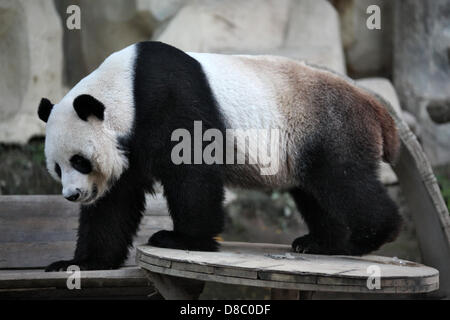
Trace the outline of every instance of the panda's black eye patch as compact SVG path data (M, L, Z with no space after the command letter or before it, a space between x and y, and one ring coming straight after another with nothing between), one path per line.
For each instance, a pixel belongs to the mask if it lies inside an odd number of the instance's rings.
M92 170L92 166L91 162L87 159L80 155L74 155L70 160L70 162L73 168L83 174L89 174Z
M54 169L59 178L61 178L61 169L59 165L57 164L59 163L55 163L55 167Z

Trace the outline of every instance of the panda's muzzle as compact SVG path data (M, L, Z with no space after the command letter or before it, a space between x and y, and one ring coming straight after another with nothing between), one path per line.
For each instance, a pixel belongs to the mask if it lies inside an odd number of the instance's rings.
M79 190L76 190L75 193L73 193L69 195L64 195L65 198L70 201L77 201L75 200L79 199L80 195L81 194Z

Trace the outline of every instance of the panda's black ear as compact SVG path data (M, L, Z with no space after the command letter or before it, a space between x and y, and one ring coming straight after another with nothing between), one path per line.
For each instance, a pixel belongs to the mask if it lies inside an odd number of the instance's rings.
M105 108L103 104L92 96L87 94L83 94L74 99L73 104L75 110L77 114L82 120L87 121L88 117L92 115L96 116L100 120L104 120L104 112Z
M47 122L52 109L54 105L47 99L46 98L42 98L39 105L38 110L38 115L39 117L42 121Z

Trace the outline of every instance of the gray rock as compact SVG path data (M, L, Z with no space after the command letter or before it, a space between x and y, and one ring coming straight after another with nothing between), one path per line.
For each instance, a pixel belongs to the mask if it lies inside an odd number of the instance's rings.
M228 1L204 0L202 1L191 1L178 12L159 36L158 40L171 44L183 50L201 52L214 50L218 51L229 50L264 50L281 46L284 34L284 27L287 23L290 0L260 0L240 1L234 0Z
M67 86L71 87L101 64L107 56L133 43L150 39L158 22L152 10L160 17L168 17L170 9L162 4L158 6L154 0L132 0L128 1L116 0L99 0L95 1L81 0L59 0L54 2L64 25L68 16L66 12L67 7L72 4L79 5L81 12L81 30L72 30L64 29L65 82ZM166 1L166 5L175 1Z
M272 54L286 56L301 60L306 60L315 64L326 66L338 72L345 73L345 65L340 36L338 15L334 9L326 0L251 0L245 1L231 0L227 1L207 0L189 1L168 23L157 30L153 39L171 44L185 51L227 53L254 54Z
M341 20L341 30L344 48L349 75L355 78L373 76L390 76L392 65L392 43L393 21L393 1L387 0L337 0L336 4ZM380 8L381 24L381 29L368 29L366 23L370 15L367 12L367 8L371 5L376 5Z
M437 124L431 118L426 108L431 105L436 108L436 101L448 101L450 97L450 58L448 54L450 46L450 1L444 0L423 1L419 0L397 0L395 8L394 69L394 81L402 106L416 117L422 129L421 139L425 151L430 161L434 165L444 164L450 161L450 124Z
M430 117L435 123L440 124L446 123L450 122L450 99L448 100L444 100L430 101L430 102L427 107L427 110Z
M24 1L0 0L0 75L0 132L0 142L11 143L26 143L32 136L44 134L44 126L37 116L37 107L42 97L47 97L54 101L60 99L63 93L62 82L63 59L62 54L62 28L52 1L48 0Z
M157 0L136 0L136 5L139 11L146 11L151 12L152 16L159 22L162 22L170 18L182 7L190 0L163 0L165 1Z

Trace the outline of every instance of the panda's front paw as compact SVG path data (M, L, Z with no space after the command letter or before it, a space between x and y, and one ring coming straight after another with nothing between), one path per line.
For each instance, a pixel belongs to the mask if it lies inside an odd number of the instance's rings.
M148 241L148 244L153 246L165 248L179 249L183 250L202 251L217 251L219 246L217 242L211 237L192 237L184 234L178 233L173 231L161 230L152 235Z
M309 234L308 234L294 240L292 244L293 251L300 253L314 254L329 255L345 255L349 254L350 244L340 241L336 240L332 242L328 241L325 241L320 238L315 237Z
M116 268L109 265L104 264L97 262L84 261L80 261L73 259L71 260L63 260L55 262L46 267L45 271L47 272L58 271L67 271L68 266L75 266L79 268L79 270L107 270Z
M45 272L60 271L66 271L68 267L72 265L76 265L78 266L77 262L74 260L60 260L62 261L57 261L49 265L45 268Z
M294 240L292 244L293 251L296 252L300 253L317 254L328 254L327 249L326 247L309 234L308 234Z

